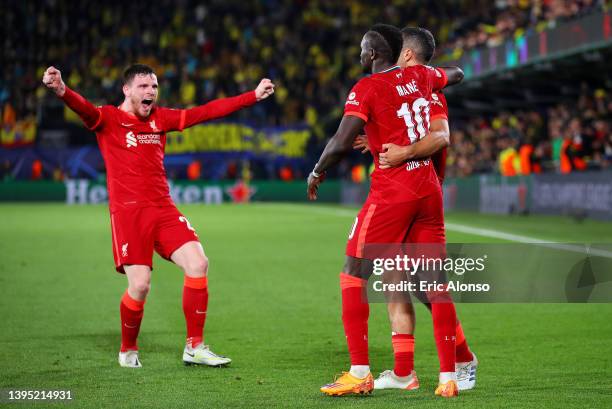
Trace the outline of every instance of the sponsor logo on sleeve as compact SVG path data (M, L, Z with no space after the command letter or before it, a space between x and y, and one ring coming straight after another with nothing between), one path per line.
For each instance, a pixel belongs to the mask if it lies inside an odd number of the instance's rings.
M431 103L437 105L441 107L443 107L443 105L438 96L436 93L432 93L431 96Z
M349 95L345 105L354 105L358 106L360 102L356 101L355 102L356 94L355 92L351 92Z

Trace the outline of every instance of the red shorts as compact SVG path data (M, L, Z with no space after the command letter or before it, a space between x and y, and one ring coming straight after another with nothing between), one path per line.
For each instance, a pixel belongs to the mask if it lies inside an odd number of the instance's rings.
M185 217L181 214L175 206L153 206L119 210L111 213L111 223L114 258L117 272L125 273L123 265L146 265L152 268L152 259L154 250L162 257L169 260L173 252L189 241L199 241L197 234Z
M391 204L376 204L366 201L358 215L351 229L346 249L346 255L351 257L364 258L364 247L369 244L414 243L445 243L445 233L442 195L438 192L417 200L403 203Z

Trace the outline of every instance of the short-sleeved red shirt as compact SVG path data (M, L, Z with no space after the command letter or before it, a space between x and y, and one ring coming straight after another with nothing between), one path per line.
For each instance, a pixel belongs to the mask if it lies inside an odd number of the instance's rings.
M368 200L373 203L402 203L425 197L439 190L440 186L430 160L409 161L406 165L387 169L380 169L378 159L385 143L391 143L404 146L415 142L426 136L429 131L430 117L430 100L432 91L441 89L446 85L447 79L443 70L421 65L401 69L396 66L362 79L352 89L345 103L345 115L352 115L363 119L366 123L364 128L367 135L370 148L375 160L375 169L372 175L370 192Z

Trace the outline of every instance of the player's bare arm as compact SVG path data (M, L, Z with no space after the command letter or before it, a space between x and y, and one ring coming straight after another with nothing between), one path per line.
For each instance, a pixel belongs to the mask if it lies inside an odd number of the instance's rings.
M337 164L351 151L353 142L362 129L365 124L364 120L351 114L343 117L338 129L336 133L327 144L318 162L308 178L308 187L307 192L309 200L316 200L318 188L326 171Z
M464 76L462 69L456 66L451 66L453 67L440 67L438 68L444 70L445 73L447 77L447 83L445 87L455 85L459 83L463 80Z
M426 137L411 145L402 146L391 143L382 144L383 151L379 156L380 169L384 169L401 165L407 161L417 159L429 157L440 150L450 145L450 135L448 119L437 119L431 122L430 132Z

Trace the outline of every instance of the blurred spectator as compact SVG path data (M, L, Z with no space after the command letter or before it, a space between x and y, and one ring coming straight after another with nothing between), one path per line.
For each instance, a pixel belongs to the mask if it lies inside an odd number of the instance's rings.
M200 179L201 175L201 165L200 161L195 160L189 164L187 168L187 178L190 180L196 180Z
M43 165L41 161L42 160L37 159L33 161L31 171L31 180L39 180L42 178L43 174Z
M279 172L279 176L282 181L292 181L294 177L293 174L292 168L289 166L285 165L280 168Z
M361 164L354 165L352 169L351 170L351 180L355 183L362 183L367 179L366 174L366 169L365 165L360 163Z

